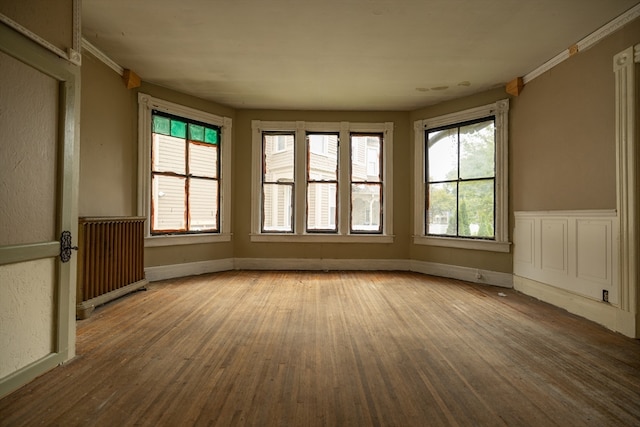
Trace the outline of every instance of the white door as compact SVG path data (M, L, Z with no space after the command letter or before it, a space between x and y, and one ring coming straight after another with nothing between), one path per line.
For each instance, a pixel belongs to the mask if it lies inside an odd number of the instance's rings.
M69 262L61 262L60 236L64 230L77 231L76 192L77 184L79 89L79 69L0 23L0 398L75 355L75 319L74 314L76 257L72 256Z

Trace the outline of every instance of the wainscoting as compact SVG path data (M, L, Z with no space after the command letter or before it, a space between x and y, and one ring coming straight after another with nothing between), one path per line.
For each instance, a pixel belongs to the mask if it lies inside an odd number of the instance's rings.
M514 274L544 283L599 301L603 300L603 291L608 292L608 302L615 305L619 302L617 279L617 219L615 211L565 211L557 212L515 212L514 250Z
M515 212L514 249L514 287L518 290L588 318L615 330L619 330L616 319L620 301L618 255L618 220L615 210L588 210L584 211Z

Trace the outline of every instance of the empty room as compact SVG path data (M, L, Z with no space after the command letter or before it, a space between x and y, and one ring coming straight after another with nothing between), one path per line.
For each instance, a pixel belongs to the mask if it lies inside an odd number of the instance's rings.
M2 0L0 14L0 426L227 425L281 426L570 425L640 425L640 376L639 195L640 3L636 0L473 0L234 1L212 0Z

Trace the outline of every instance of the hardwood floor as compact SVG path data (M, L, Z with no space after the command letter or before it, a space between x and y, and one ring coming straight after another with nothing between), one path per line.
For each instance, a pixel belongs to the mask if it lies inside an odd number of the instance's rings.
M380 272L228 272L152 283L146 292L138 292L96 310L91 318L78 322L77 358L48 373L0 401L0 425L120 426L125 425L174 426L206 425L307 426L438 426L442 425L515 426L622 426L640 425L640 343L514 291L410 273Z

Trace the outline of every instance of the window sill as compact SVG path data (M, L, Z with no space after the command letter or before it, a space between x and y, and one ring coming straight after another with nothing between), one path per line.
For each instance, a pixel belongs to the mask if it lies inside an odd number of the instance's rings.
M206 234L184 235L173 235L149 236L145 238L144 246L147 247L173 246L184 245L210 243L227 242L231 241L231 234L228 233L224 234Z
M443 238L422 236L414 236L413 243L417 245L426 245L433 246L457 248L507 253L510 252L511 242L501 242L481 240L469 239Z
M250 234L251 242L273 242L296 243L374 243L378 244L383 243L393 243L394 239L394 235L363 235L359 234L341 235L309 234L285 234L266 233L262 234Z

